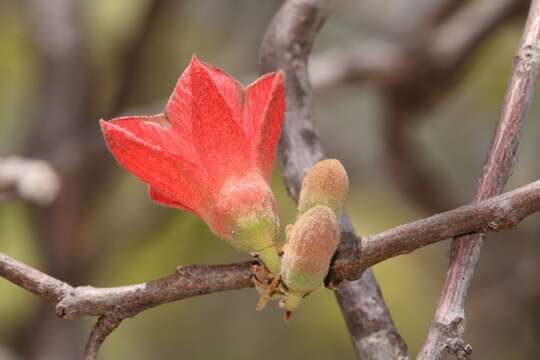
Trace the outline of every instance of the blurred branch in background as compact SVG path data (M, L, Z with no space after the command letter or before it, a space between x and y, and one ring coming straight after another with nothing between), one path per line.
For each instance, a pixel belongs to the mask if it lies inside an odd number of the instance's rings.
M143 65L144 61L144 54L155 39L155 29L163 18L169 12L176 11L182 7L182 1L162 0L150 0L146 6L142 17L134 34L123 47L116 51L118 74L116 89L111 102L104 112L110 117L119 116L129 105L130 98L135 91L136 85L144 73ZM116 163L109 157L100 132L96 124L97 116L88 121L92 128L85 128L86 136L82 141L89 166L84 170L86 174L91 173L91 179L81 191L85 193L88 201L96 203L99 196L103 191L103 187L112 182ZM107 250L110 245L109 241L105 239L98 239L84 256L83 262L90 270L96 266L96 262L99 262L99 254ZM167 215L160 211L147 214L145 224L141 228L141 232L147 232L162 224ZM101 229L93 229L96 233ZM94 94L100 91L94 89Z
M6 348L0 346L0 359L5 360L23 360L13 352L10 350Z
M453 207L460 202L449 198L445 179L436 176L424 157L424 153L411 134L418 123L412 120L419 111L431 108L451 90L463 71L463 66L477 48L505 22L512 19L525 8L526 0L499 0L501 1L467 2L463 1L441 2L440 6L419 28L416 35L390 40L371 41L345 48L340 51L330 51L315 58L311 66L314 88L323 90L342 84L369 80L381 88L385 96L383 123L383 142L385 146L385 163L396 186L411 200L427 213L439 212Z
M20 157L12 156L5 158L0 158L0 202L14 198L19 198L40 206L45 206L51 203L57 195L60 189L60 179L53 169L45 161L28 159Z
M347 291L347 295L355 296L355 303L366 301L370 304L355 306L349 314L357 318L347 323L357 326L351 335L361 348L359 352L375 357L382 352L368 352L378 350L378 344L364 344L364 335L370 336L374 326L379 327L383 321L391 321L386 326L394 326L387 314L363 313L373 309L373 301L378 301L371 292L381 292L373 281L357 280L369 267L395 256L405 254L430 244L452 237L477 231L496 231L515 226L525 217L540 210L540 180L529 185L495 197L391 229L379 234L361 238L359 243L347 242L348 251L341 251L333 261L327 282L332 287L337 287L337 291ZM0 276L41 297L55 307L57 316L67 319L95 316L100 317L91 333L86 353L96 355L100 344L124 319L134 316L144 310L170 302L221 291L252 287L252 262L223 265L210 265L180 266L174 275L142 284L113 288L75 287L26 265L0 252ZM381 319L366 326L364 316L373 319L377 317ZM363 292L361 296L351 290L352 285ZM395 354L395 350L383 349L382 354ZM340 296L338 301L352 304L350 300ZM87 360L95 359L88 354ZM372 289L365 288L372 285Z
M81 124L87 113L88 76L87 50L84 38L81 11L82 2L66 0L27 0L25 4L30 18L33 38L38 58L39 76L36 99L32 114L33 124L27 136L25 153L29 156L42 159L53 166L61 179L62 186L54 202L47 208L35 208L35 223L47 272L72 282L81 282L84 271L80 266L78 254L83 207L82 189L88 181L81 171L84 161L80 140L86 135L81 132ZM15 336L16 348L25 358L35 359L43 354L60 359L77 357L80 339L83 330L80 324L75 323L61 327L43 304L20 328Z
M532 0L528 17L519 47L515 57L515 61L496 130L487 159L485 163L474 200L479 201L501 193L511 174L517 161L517 153L521 129L532 97L540 70L540 0ZM485 233L477 233L454 239L451 250L451 262L436 312L425 343L419 355L419 359L441 359L446 351L464 359L470 358L471 347L463 341L465 329L465 304L469 289L485 238Z
M83 223L102 189L108 182L114 162L108 158L104 161L96 161L97 154L92 147L88 150L88 143L94 143L99 134L94 119L90 119L93 113L91 97L99 93L93 88L100 85L89 80L90 68L82 13L83 3L69 0L27 0L26 5L32 21L34 38L40 61L40 82L38 102L34 111L34 123L28 136L26 152L29 156L44 159L57 170L63 184L54 202L46 208L36 208L35 218L48 273L74 283L86 283L99 258L95 254L103 251L109 242L96 243L91 256L83 249ZM79 354L79 343L83 337L81 325L61 326L45 307L41 306L33 318L29 319L16 336L17 347L28 359L37 358L51 352L50 356L61 359L76 358ZM147 14L142 20L142 25L124 52L119 55L120 73L118 91L111 105L111 112L116 113L126 105L141 62L141 51L150 40L148 35L150 27L156 25L158 14L163 14L164 7L169 1L150 1ZM101 154L106 148L100 144ZM59 346L65 342L71 346Z
M141 65L143 56L147 46L152 42L152 30L158 26L161 16L170 10L171 6L175 5L175 1L169 0L153 0L149 2L145 15L142 20L132 39L119 54L119 83L117 92L109 112L109 117L117 116L125 109L129 102L129 98L142 73Z

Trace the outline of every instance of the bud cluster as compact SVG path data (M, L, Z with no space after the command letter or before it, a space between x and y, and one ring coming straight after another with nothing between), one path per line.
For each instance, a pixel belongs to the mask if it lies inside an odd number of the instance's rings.
M303 298L318 288L322 286L329 269L330 263L339 243L339 220L348 188L348 178L345 170L339 161L330 159L315 164L306 174L303 181L298 208L298 217L294 225L288 230L288 236L281 264L281 279L286 289L285 295L280 304L287 311L286 316L299 305Z

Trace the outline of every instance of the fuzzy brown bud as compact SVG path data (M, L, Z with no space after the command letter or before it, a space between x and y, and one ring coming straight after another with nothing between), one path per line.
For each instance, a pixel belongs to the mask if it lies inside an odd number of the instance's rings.
M327 159L319 162L312 167L305 175L303 182L299 200L299 216L311 208L318 205L325 205L331 208L339 219L349 185L348 177L346 171L340 162L335 159Z
M319 205L308 210L302 215L298 219L291 231L282 260L281 269L282 280L287 287L291 300L296 299L293 306L288 306L285 300L285 307L289 310L298 305L296 300L300 299L307 294L321 286L328 271L330 262L339 242L339 225L334 211L327 206Z

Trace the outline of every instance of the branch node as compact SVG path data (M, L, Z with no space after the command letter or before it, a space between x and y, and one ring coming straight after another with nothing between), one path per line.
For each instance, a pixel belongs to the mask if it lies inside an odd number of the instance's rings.
M472 345L465 343L461 338L452 340L446 345L444 350L448 353L452 354L456 356L458 360L470 360L472 357Z
M535 70L540 62L540 48L533 44L526 44L520 48L515 57L515 61L518 65L518 71L521 72L527 73Z

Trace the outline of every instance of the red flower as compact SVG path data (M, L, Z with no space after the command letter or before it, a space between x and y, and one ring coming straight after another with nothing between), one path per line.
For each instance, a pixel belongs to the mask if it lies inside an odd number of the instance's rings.
M253 218L265 217L276 225L275 201L268 185L282 125L285 104L283 78L280 72L265 75L245 88L233 78L219 69L204 63L193 57L188 67L181 76L162 114L151 116L128 116L100 122L109 149L120 164L148 185L151 198L161 204L189 211L201 217L218 236L231 240L237 247L252 251L261 250L233 241L239 224Z

